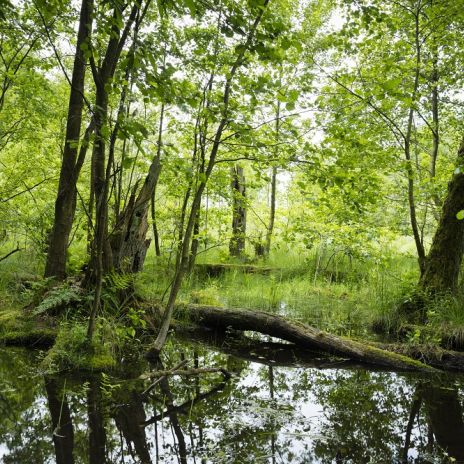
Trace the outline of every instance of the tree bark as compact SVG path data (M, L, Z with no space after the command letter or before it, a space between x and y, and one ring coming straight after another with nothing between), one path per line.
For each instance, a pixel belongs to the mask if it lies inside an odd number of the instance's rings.
M122 213L115 228L110 238L113 261L113 266L116 270L124 272L138 272L142 270L148 248L150 244L150 240L146 238L149 226L148 221L148 214L153 195L161 170L161 164L158 156L153 161L150 167L149 172L139 193L134 201L129 201Z
M426 292L437 293L455 292L457 290L459 275L464 249L464 220L457 219L456 214L464 209L464 175L462 171L464 160L464 138L458 151L457 168L448 186L448 192L443 205L440 220L432 242L431 248L426 260L425 270L421 277L419 284L420 288Z
M420 23L419 19L420 11L416 10L414 13L415 19L415 41L416 63L414 75L414 84L411 98L412 102L409 111L407 129L404 139L404 153L406 161L407 187L407 192L410 217L410 222L417 252L419 268L422 276L425 269L425 251L417 220L417 215L415 198L414 173L411 157L411 146L413 125L415 110L415 104L418 97L420 73L422 65L420 34Z
M113 261L113 267L117 270L124 272L138 272L142 270L148 248L150 244L150 240L146 238L149 226L148 223L148 214L151 201L152 209L152 218L154 221L154 196L161 170L161 153L164 110L165 106L162 104L161 109L158 136L158 146L156 154L151 164L143 185L135 201L129 201L121 214L115 229L110 238ZM155 241L157 257L159 255L159 246L157 234L156 223L154 222Z
M272 237L274 229L276 206L276 199L277 177L277 166L272 166L271 183L270 210L269 222L266 234L266 241L264 251L265 256L268 257L270 252L271 246ZM278 99L277 103L276 116L275 134L275 138L276 146L274 155L276 159L279 153L278 152L278 145L280 137L280 113L281 103Z
M244 172L243 167L237 165L231 168L231 175L232 179L231 183L232 195L232 236L229 245L229 251L231 256L236 257L242 256L245 250L246 222L246 189Z
M95 329L96 316L100 303L103 275L111 268L112 260L110 243L107 239L108 204L109 186L113 161L111 153L106 164L105 162L106 139L105 134L108 117L108 85L114 74L123 48L131 28L139 11L139 4L135 2L122 30L118 20L119 13L116 6L113 15L114 22L101 68L97 69L95 62L91 61L93 76L96 89L95 98L95 139L92 157L94 172L93 183L96 209L94 241L93 239L90 272L95 282L94 297L89 319L87 337L91 340Z
M49 245L45 269L45 277L54 277L59 280L63 280L66 276L66 267L68 242L73 223L76 205L76 184L80 171L80 166L76 164L81 127L84 102L84 88L86 65L86 57L83 49L90 38L91 30L93 6L93 0L82 0L73 70L67 120L66 133L57 197L55 201L55 210L53 227L49 237Z
M155 254L157 257L161 256L160 242L159 238L159 234L157 226L156 215L156 186L152 196L151 205L151 212L152 224L153 234L154 240Z

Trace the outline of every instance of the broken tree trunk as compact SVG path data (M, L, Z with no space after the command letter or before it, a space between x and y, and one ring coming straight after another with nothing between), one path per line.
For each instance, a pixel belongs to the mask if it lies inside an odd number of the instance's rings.
M210 277L217 277L228 271L236 271L245 273L268 274L279 269L268 267L260 266L243 264L223 263L195 263L195 269L205 274Z
M330 353L364 363L379 365L399 370L433 372L435 369L421 362L397 353L384 350L369 344L330 334L304 324L287 320L280 316L259 311L254 311L243 309L225 309L216 307L189 305L191 319L198 324L213 328L225 330L230 329L255 331L291 342L298 346Z

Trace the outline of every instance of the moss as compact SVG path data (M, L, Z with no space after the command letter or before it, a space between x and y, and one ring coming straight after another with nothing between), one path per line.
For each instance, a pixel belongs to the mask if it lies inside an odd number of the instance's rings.
M429 366L417 360L411 358L407 356L394 352L387 351L370 345L366 347L372 352L380 354L381 353L383 357L389 358L396 362L403 364L407 367L410 366L411 369L424 371L427 372L439 372L434 368Z
M116 360L109 354L90 354L82 359L79 367L81 370L102 371L110 370L116 366Z
M56 330L48 326L42 321L30 318L24 311L17 309L10 309L0 312L0 343L7 345L12 345L30 347L48 347L52 345L56 335Z
M116 366L116 361L110 345L100 340L100 335L97 331L91 343L87 338L87 328L85 324L74 323L73 324L66 322L61 325L54 346L51 348L42 362L42 367L48 372L58 372L68 370L95 371L101 371L110 370Z
M33 348L42 347L51 347L56 337L56 330L48 328L33 328L25 327L23 328L19 328L15 330L7 331L0 334L0 343L10 346L15 345L13 346L35 347Z

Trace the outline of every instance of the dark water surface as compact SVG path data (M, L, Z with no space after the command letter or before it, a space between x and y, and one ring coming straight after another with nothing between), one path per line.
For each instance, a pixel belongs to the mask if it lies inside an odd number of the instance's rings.
M157 384L146 400L139 395L151 382L136 379L149 367L128 361L118 375L66 376L45 377L39 370L40 356L35 352L9 348L0 349L0 461L6 464L77 463L395 463L407 462L422 463L464 462L463 378L458 376L419 376L405 373L375 372L348 366L318 362L318 369L311 360L290 362L287 355L251 353L240 358L196 343L171 340L164 355L163 364L169 369L186 358L190 368L223 367L234 374L227 381L221 373L206 373L198 377L171 377Z

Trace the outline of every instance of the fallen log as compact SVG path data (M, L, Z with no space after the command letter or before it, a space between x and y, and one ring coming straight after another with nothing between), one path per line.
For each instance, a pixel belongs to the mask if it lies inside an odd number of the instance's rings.
M444 370L464 372L464 352L462 352L447 350L435 345L418 345L395 343L397 344L373 343L372 341L372 345L384 350L401 354L420 361L433 367Z
M291 342L298 346L314 350L326 352L363 363L383 366L397 370L427 372L437 372L434 368L419 361L393 351L389 351L371 345L367 342L361 342L331 334L301 323L288 320L280 316L260 311L253 311L245 309L228 309L216 307L199 305L189 305L189 316L192 321L200 325L225 331L230 328L243 331L254 331Z
M264 274L268 274L276 269L275 268L247 264L219 263L196 263L194 269L211 277L217 277L224 273L228 271L236 271L244 273Z
M230 333L218 332L212 329L196 326L175 326L176 337L190 342L194 342L208 348L234 357L246 361L273 367L296 367L313 368L322 370L331 369L357 369L361 368L371 371L393 371L393 368L363 363L317 351L310 350L291 343L262 341L246 336L241 333Z

